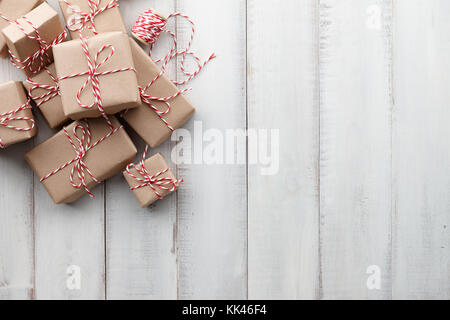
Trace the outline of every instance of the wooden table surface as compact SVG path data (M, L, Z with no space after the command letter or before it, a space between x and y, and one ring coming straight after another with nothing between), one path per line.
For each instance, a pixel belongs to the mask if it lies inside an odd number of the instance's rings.
M9 148L0 154L0 299L345 299L450 299L450 91L448 87L450 62L450 2L445 0L164 0L121 0L122 12L129 29L138 15L148 7L157 8L165 14L178 10L191 16L197 23L197 37L193 46L205 58L214 50L218 57L192 84L193 90L188 96L199 111L186 127L192 133L196 124L206 129L279 129L279 172L270 176L260 174L262 164L170 164L186 182L178 193L147 209L140 209L122 176L118 176L95 189L96 200L85 198L73 205L55 206L22 158L25 152L53 134L38 115L40 133L34 141ZM1 81L25 79L5 60L0 62ZM176 142L170 140L157 150L169 160ZM181 21L176 26L179 38L185 43L190 27ZM236 143L244 151L250 146L242 139ZM181 77L172 67L169 73L172 77ZM48 1L57 9L57 0Z

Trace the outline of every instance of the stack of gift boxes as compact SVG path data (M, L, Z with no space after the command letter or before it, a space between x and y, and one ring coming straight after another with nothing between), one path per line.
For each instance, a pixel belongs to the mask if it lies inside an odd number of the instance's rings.
M146 151L141 162L132 164L137 154L137 150L118 118L124 121L152 148L157 147L170 137L173 131L183 126L196 111L182 93L164 74L137 42L128 35L116 0L59 0L60 6L66 22L67 32L57 12L43 0L1 0L0 5L1 20L0 51L4 57L9 53L12 63L26 73L27 80L23 82L10 82L0 85L0 148L6 148L11 145L31 139L37 132L32 110L38 107L50 128L61 130L52 137L26 153L25 158L56 204L71 203L86 194L92 195L91 190L99 183L121 172L125 178L141 206L145 207L175 191L182 181L176 179L162 156L158 154L146 159Z

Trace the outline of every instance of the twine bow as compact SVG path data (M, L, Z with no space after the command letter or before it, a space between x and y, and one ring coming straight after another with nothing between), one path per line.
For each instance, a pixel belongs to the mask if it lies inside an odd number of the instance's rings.
M76 99L79 106L86 109L90 109L94 107L97 107L104 118L109 121L103 106L101 94L99 77L102 76L127 71L132 71L136 72L134 68L130 67L117 69L101 72L97 71L115 54L115 48L111 45L105 45L99 49L93 59L90 54L87 40L83 37L80 37L82 48L86 56L88 65L88 71L71 75L61 77L57 80L63 80L87 75L88 77L76 94ZM83 93L89 85L91 85L94 98L94 102L90 104L86 104L81 101L81 97ZM100 60L100 55L107 50L110 50L108 55L102 60Z
M87 166L84 160L88 152L107 139L118 131L124 127L120 126L115 128L94 143L91 143L91 131L87 122L81 122L75 126L73 130L73 139L65 127L63 130L65 134L74 150L76 155L73 159L67 162L51 172L39 180L42 182L53 176L64 169L73 164L70 175L70 182L73 187L77 189L83 188L89 195L90 197L95 198L95 197L89 189L86 180L86 173L96 184L101 183ZM79 183L75 182L78 177Z
M154 174L152 176L145 165L145 160L148 150L148 145L144 152L143 158L138 165L130 164L127 166L126 171L130 176L142 184L131 188L132 191L142 188L146 187L150 187L154 192L159 199L161 199L164 197L160 194L160 190L165 190L169 192L173 192L180 184L184 182L182 179L178 180L173 179L169 177L162 177L165 173L169 172L169 168ZM135 175L130 171L133 167L136 169L140 176Z
M102 13L107 10L115 7L119 7L117 0L111 0L106 6L100 7L101 0L88 0L89 12L82 12L78 9L73 6L68 0L64 0L64 3L77 15L74 15L68 20L67 27L70 31L81 31L86 28L90 28L95 35L99 34L98 33L95 26L95 20L96 16ZM91 22L91 26L86 25Z
M142 102L146 104L155 111L155 112L164 124L168 127L171 132L176 131L168 122L164 117L166 115L171 111L171 106L170 101L179 96L185 93L191 89L179 90L173 95L166 97L156 97L145 93L148 88L155 82L153 80L147 87L143 88L139 88ZM162 111L156 107L154 103L155 101L162 102L167 106L167 111Z
M0 126L13 130L22 132L26 131L30 131L34 129L35 125L35 120L30 117L26 117L16 116L17 113L26 109L31 109L30 100L28 100L25 104L14 110L0 114ZM24 127L19 127L10 123L13 121L27 121L28 126ZM5 147L0 137L0 149L4 149Z
M26 81L26 82L33 86L29 89L28 93L31 99L35 101L38 107L47 102L60 95L59 86L58 81L48 69L49 68L45 68L46 72L47 72L54 83L54 85L47 85L38 83L30 78L29 77ZM42 89L46 92L38 96L33 96L33 91L38 90L38 89ZM41 100L38 102L36 101Z
M70 176L70 181L73 187L77 189L84 188L87 193L93 198L94 196L90 191L87 186L85 172L91 177L94 182L101 183L96 178L91 171L87 166L84 159L88 152L91 148L91 133L89 127L81 124L77 124L74 128L73 133L73 140L67 131L65 127L64 130L65 133L76 154L74 165L72 168ZM79 183L75 183L75 171L79 180ZM78 135L77 130L81 131L80 132L80 136Z
M67 33L65 30L56 38L50 43L47 43L41 36L39 31L28 18L24 15L21 19L31 26L35 34L35 35L26 31L19 21L19 19L13 20L8 19L7 17L0 13L0 17L6 21L17 26L29 39L36 40L39 45L39 49L34 54L23 60L21 60L9 49L9 53L11 56L11 61L17 68L22 70L26 70L34 74L39 73L51 60L48 51L54 46L64 41L67 37Z

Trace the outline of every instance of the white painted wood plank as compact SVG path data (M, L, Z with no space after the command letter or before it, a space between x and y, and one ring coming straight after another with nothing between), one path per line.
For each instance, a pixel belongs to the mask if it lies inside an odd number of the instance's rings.
M394 94L395 98L394 145L394 162L396 203L394 221L394 259L393 270L394 274L393 295L394 299L450 299L450 176L449 172L450 154L450 108L450 92L448 88L448 71L450 67L450 43L448 39L450 32L450 3L446 1L406 1L400 0L394 2Z
M251 129L278 129L280 133L279 149L275 141L270 141L273 155L280 157L279 171L272 175L263 175L261 171L266 165L249 165L249 299L313 299L319 296L319 240L318 236L319 206L318 195L319 131L318 70L318 8L317 1L309 0L293 0L274 3L249 0L248 6L248 122Z
M320 2L320 48L321 156L321 224L320 233L321 241L322 299L377 299L390 298L391 284L391 234L390 230L391 210L391 51L392 6L390 1L346 1L324 0ZM373 264L381 271L381 290L368 290L366 269Z
M33 224L33 175L24 160L24 153L32 147L33 141L12 146L4 150L0 150L0 267L0 300L11 299L32 299L34 295L34 247ZM24 75L13 67L9 60L4 59L0 60L0 84L11 80L18 81L24 79Z
M146 209L141 209L124 179L121 175L107 182L107 255L107 299L177 299L177 268L175 247L176 233L176 194L172 195ZM134 1L121 1L121 10L129 31L139 15L149 8L154 8L167 15L175 10L174 1ZM170 164L170 151L173 144L169 140L160 148L151 150L151 154L160 152ZM141 153L144 149L144 142L136 135L132 135L133 140L137 142ZM155 54L161 53L165 46L164 38L161 38L156 49ZM169 76L175 78L174 70L169 71ZM176 169L174 165L171 165L172 169ZM174 28L174 24L169 26Z
M34 196L35 202L36 272L36 299L104 299L104 277L104 204L103 185L97 187L94 191L97 199L84 198L72 205L60 205L56 207L39 181L35 176L35 189ZM81 286L79 290L74 286L66 284L68 280L72 279L68 273L68 268L72 266L79 267L81 272ZM40 142L51 136L53 132L48 128L43 120L39 119L40 132L36 142ZM56 0L48 1L54 8L60 10Z
M203 164L178 166L178 175L187 181L178 193L178 229L177 244L178 266L178 297L182 299L223 299L230 298L239 299L247 297L247 225L246 168L245 163L241 165L211 165ZM198 110L193 120L200 121L196 126L203 125L203 130L217 129L223 134L225 129L246 129L246 61L245 0L232 0L225 2L218 0L177 0L177 10L189 15L197 24L197 35L194 46L202 57L207 58L213 50L218 57L202 74L190 84L195 88L188 96ZM178 23L178 35L187 39L190 29L188 24ZM191 121L187 126L193 138L201 139L202 132L194 132L195 123ZM245 139L237 142L237 146L242 150L245 159ZM198 147L193 147L194 153L203 151Z

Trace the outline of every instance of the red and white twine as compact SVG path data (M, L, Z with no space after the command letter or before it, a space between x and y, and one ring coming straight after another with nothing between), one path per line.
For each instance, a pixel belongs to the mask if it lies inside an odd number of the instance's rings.
M132 29L132 33L136 37L150 46L149 56L152 57L153 46L163 32L170 35L173 41L173 46L165 57L160 59L152 60L156 63L162 63L161 67L161 71L146 87L140 88L141 100L154 110L157 115L172 132L174 129L167 121L164 117L171 111L171 106L170 101L191 89L184 89L169 97L156 97L146 93L156 81L162 77L165 72L167 65L176 57L181 56L181 70L187 78L181 81L171 81L176 85L181 85L185 84L194 78L204 67L208 63L217 56L213 53L206 61L202 62L198 56L190 50L191 48L195 33L195 24L189 17L180 13L173 13L166 19L157 13L151 8L138 17L135 25ZM178 16L186 19L192 26L190 38L186 48L179 51L177 51L178 40L174 32L167 29L167 20ZM193 57L197 64L197 68L192 72L188 72L185 67L185 60L187 55ZM163 111L154 105L155 101L163 102L167 107L167 111Z
M162 171L156 173L152 175L147 169L145 164L146 156L148 151L148 147L146 147L142 159L138 165L132 164L128 165L126 169L127 174L129 175L140 183L139 185L130 188L132 191L146 187L150 187L154 192L159 199L162 199L163 197L160 192L163 190L170 192L175 191L183 181L182 179L178 180L168 177L161 177L166 173L171 170L168 168ZM135 175L130 171L133 167L136 169L140 176Z
M166 97L161 98L159 97L155 97L145 93L149 86L145 88L140 88L140 93L142 102L146 103L150 108L152 108L164 124L168 127L171 132L175 131L175 130L164 117L166 115L171 111L171 106L170 101L173 99L190 90L191 89L186 89L179 91L173 95ZM167 109L166 111L162 111L156 107L154 103L155 101L162 102L167 105Z
M195 52L191 51L191 47L194 39L195 31L195 24L188 16L178 12L169 15L167 19L156 13L153 9L149 9L141 15L138 18L132 30L133 35L150 46L150 58L152 55L153 46L163 32L169 34L173 41L173 46L165 57L160 59L153 59L155 63L162 63L161 68L163 73L170 61L181 55L181 59L180 68L182 72L186 77L183 81L171 81L177 85L184 85L198 75L205 66L208 63L216 57L216 56L213 52L208 59L202 62ZM167 22L170 18L181 17L186 19L191 26L191 34L186 48L177 51L178 41L175 32L167 29ZM198 67L193 71L188 71L185 67L185 61L187 56L193 57Z
M48 68L45 68L45 70L53 81L55 85L50 85L42 84L38 83L30 78L25 81L33 86L28 90L28 94L31 99L35 101L38 107L47 102L60 95L59 85L56 77L52 74ZM33 92L39 89L43 90L46 92L38 96L33 96Z
M17 68L22 70L26 70L34 74L39 73L44 67L50 63L51 59L49 55L49 50L54 46L64 41L67 37L67 33L65 30L49 44L41 36L39 31L27 17L23 17L19 19L13 20L8 19L6 16L0 13L0 17L6 21L17 26L28 38L37 41L39 45L39 49L34 54L23 60L21 60L9 49L9 53L11 56L11 61ZM19 20L23 20L31 26L33 30L31 33L27 32L20 22Z
M35 124L35 120L31 117L27 117L17 116L16 114L22 111L27 109L31 109L30 100L28 100L25 104L11 111L0 114L0 127L2 127L21 132L34 130ZM26 121L28 126L22 127L15 125L11 124L12 121ZM5 146L0 137L0 148L4 150Z
M75 158L65 163L45 176L39 181L43 182L74 163L70 175L70 182L73 187L77 189L83 188L93 199L94 196L87 186L86 173L95 183L102 183L94 175L85 163L85 158L88 152L120 130L122 126L115 128L94 143L91 143L91 131L87 122L81 122L75 126L73 130L73 139L65 127L63 130L73 148L76 154ZM75 181L76 177L78 178L79 182ZM77 133L78 130L80 134Z
M68 20L67 24L67 28L71 31L79 31L81 32L85 29L91 29L96 36L98 33L95 26L95 18L102 13L107 10L112 8L119 7L119 3L115 0L111 0L108 4L104 6L100 7L101 0L88 0L89 12L82 12L77 8L71 4L69 0L64 0L64 2L75 14ZM91 26L88 25L90 22Z
M97 107L101 114L108 122L111 125L104 109L101 94L99 77L116 73L128 71L135 71L135 69L131 67L121 68L100 72L99 69L115 54L115 48L111 45L105 45L97 51L97 52L93 59L90 54L87 39L83 37L80 38L83 51L86 55L88 66L88 71L65 76L58 78L58 81L81 76L88 76L86 80L76 94L76 98L78 105L82 108L89 109ZM86 104L81 101L82 94L89 85L91 85L94 98L94 102L90 104ZM102 60L100 60L100 56L105 50L110 50L109 54Z

